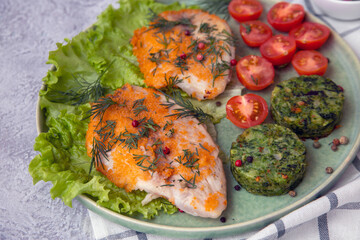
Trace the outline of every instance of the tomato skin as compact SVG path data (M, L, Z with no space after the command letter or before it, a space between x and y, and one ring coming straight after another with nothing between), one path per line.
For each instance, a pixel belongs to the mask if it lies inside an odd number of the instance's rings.
M330 34L330 29L326 26L322 24L310 22L305 22L303 23L297 27L293 28L289 33L290 36L294 37L295 41L296 39L296 44L299 49L311 50L315 50L321 47L327 40Z
M296 27L301 24L305 16L305 11L302 5L298 4L293 4L286 2L279 2L274 5L269 11L267 15L267 20L272 27L279 31L285 32L289 32L292 28ZM284 19L285 17L286 21Z
M242 96L235 96L228 100L226 107L227 118L236 126L242 128L248 128L257 125L261 124L266 118L268 114L268 106L265 100L261 96L254 94L250 93Z
M275 73L273 65L266 59L259 56L249 55L244 57L239 60L236 66L236 71L238 79L247 89L256 91L261 90L267 87L272 84L274 79Z
M241 22L253 20L255 20L259 18L263 10L263 7L259 1L255 0L232 0L228 6L228 10L230 14L236 21ZM240 9L242 11L244 12L240 12Z
M292 60L292 64L294 68L298 73L300 75L320 75L320 76L324 75L327 69L328 63L328 59L325 57L319 52L315 50L302 50L297 52L294 56Z
M272 29L266 24L260 21L256 20L252 21L248 21L242 24L240 24L240 34L242 38L245 43L246 44L251 47L258 47L272 36ZM250 28L250 32L248 33L247 27Z
M260 52L263 57L269 61L274 65L281 65L286 64L290 62L296 50L296 43L294 38L293 37L280 34L273 36L260 46Z

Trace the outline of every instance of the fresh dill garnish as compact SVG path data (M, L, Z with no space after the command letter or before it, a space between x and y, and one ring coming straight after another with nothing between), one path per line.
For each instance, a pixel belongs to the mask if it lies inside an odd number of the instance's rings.
M171 128L165 135L168 137L172 137L173 136L175 132L174 128Z
M188 71L189 69L189 67L187 63L187 59L190 56L187 56L187 58L182 58L184 57L178 56L175 60L174 62L174 66L178 68L180 68L181 73L184 74L184 71Z
M180 118L191 117L196 118L202 123L203 123L212 119L212 116L204 112L201 108L197 107L194 106L188 99L184 98L181 96L181 92L178 90L173 92L172 96L168 95L164 93L167 98L167 103L161 104L162 105L166 107L168 109L176 105L178 105L181 107L173 109L175 113L165 116L166 117L175 116L179 119ZM169 99L173 100L173 102L169 101Z
M204 147L200 142L199 145L199 146L205 150L209 152L211 152L209 150Z
M208 23L201 23L199 28L199 32L203 33L210 34L215 31L217 31L217 29L216 25L211 25Z
M246 30L246 34L249 34L251 31L252 30L250 24L242 24L242 25Z
M173 125L173 121L169 122L167 119L165 126L164 124L163 130L164 130L169 126Z
M98 140L94 137L93 140L93 144L91 153L92 159L91 157L91 162L90 167L89 174L91 173L93 166L98 167L101 165L104 170L104 164L103 166L102 158L104 158L107 160L108 160L107 153L109 150L105 145L103 142Z
M169 51L170 53L171 49L161 49L157 52L148 54L151 56L148 59L156 64L156 66L152 71L153 77L156 73L157 69L161 63L166 62L170 62L169 60L165 60L169 58Z
M171 184L162 184L164 185L160 185L160 187L167 187L165 186L169 187L173 187L175 185Z
M197 188L196 183L195 185L196 175L189 180L188 180L185 178L180 174L180 177L189 185L186 187L193 189Z
M117 102L113 101L111 97L103 97L101 98L100 98L92 104L91 109L92 110L89 110L86 118L91 117L94 119L98 117L99 117L99 123L101 123L104 115L107 109L111 106L117 104L120 106L125 106L125 102L122 104L118 104Z
M225 71L229 70L231 67L229 63L224 61L222 61L220 62L212 63L212 66L211 71L213 75L213 87L214 87L216 79L223 76L227 76L229 74L225 74Z
M179 20L173 21L168 20L160 16L155 13L150 9L150 19L151 23L149 24L149 28L148 30L156 29L157 30L156 33L165 32L169 31L170 30L174 27L180 25L186 26L189 27L195 27L192 23L190 18L180 18Z
M121 137L125 137L124 141L121 141L124 143L125 147L129 149L129 152L132 149L137 149L138 147L138 142L140 138L140 135L133 133L128 132L128 131L125 127L125 131L121 134Z
M212 14L215 14L221 17L226 20L230 20L230 16L228 10L228 6L231 1L232 0L192 0L191 3L198 6L202 9Z
M167 87L160 89L166 93L171 95L177 88L177 84L178 84L184 81L180 78L176 75L177 76L172 76L168 78L165 73L165 78L166 86Z
M113 60L105 70L101 72L97 79L93 82L88 82L84 77L79 74L78 73L76 77L73 73L74 82L79 86L74 87L67 91L61 91L55 90L49 92L49 98L56 102L69 103L75 106L81 105L87 103L91 101L96 101L105 94L105 88L101 84L101 80L105 74L112 65L114 61Z
M151 146L151 147L163 144L163 142L159 139L157 139Z
M135 100L133 105L132 108L135 115L135 116L139 116L137 115L139 114L143 111L147 111L148 113L148 111L147 107L143 104L145 100L145 98L143 98L141 99Z
M172 41L176 41L171 37L167 38L164 32L161 33L162 36L160 36L157 34L156 33L156 38L155 40L159 43L163 45L165 49L167 49L171 42Z
M251 77L252 81L256 84L254 85L258 85L258 78L254 78L252 74Z
M95 130L95 132L99 135L102 142L104 142L110 138L111 140L114 137L115 133L116 121L107 120L106 123L107 124L99 129Z

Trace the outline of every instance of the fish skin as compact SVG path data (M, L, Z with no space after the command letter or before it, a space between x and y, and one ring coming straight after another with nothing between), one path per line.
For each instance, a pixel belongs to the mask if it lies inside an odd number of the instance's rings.
M106 121L116 121L114 136L118 135L126 130L134 134L138 133L142 125L133 128L132 123L134 119L139 120L145 118L151 120L160 127L155 127L156 131L151 130L148 136L139 139L137 148L131 149L120 143L113 146L107 154L107 159L102 158L103 166L99 165L95 167L117 186L123 188L127 191L142 190L149 193L142 203L146 204L155 198L162 197L167 199L178 208L191 215L210 218L218 218L227 206L226 193L226 180L222 162L218 155L220 150L207 131L205 125L200 123L196 118L189 117L176 119L176 116L167 116L173 113L175 108L179 108L178 104L168 108L160 104L166 104L168 100L163 94L152 88L143 88L126 84L123 88L116 90L114 94L106 96L119 104L114 104L107 109L99 125L99 117L92 118L90 122L86 137L86 144L87 152L90 158L93 145L93 138L100 139L99 135L95 131L103 127ZM160 156L156 164L156 169L143 171L138 165L133 154L151 156L146 160L153 160ZM188 167L176 161L179 156L183 157L186 149L193 154L192 160L199 159L194 165L199 167ZM145 98L143 104L149 110L140 112L136 117L133 106L135 100ZM157 150L166 147L170 149L169 153L162 155ZM189 180L196 175L195 186L187 183L182 179ZM173 135L167 135L171 128L175 129ZM125 102L127 106L118 105ZM153 144L160 141L161 144L155 145ZM187 162L184 157L181 162ZM196 174L197 168L200 174ZM174 186L165 186L170 184Z
M176 85L191 96L199 100L213 99L224 91L231 78L231 69L225 70L221 75L214 80L216 73L213 69L213 64L223 62L230 66L230 62L235 56L235 48L226 41L218 41L215 45L208 44L208 35L200 30L200 25L207 22L210 26L214 26L218 29L210 33L210 35L219 39L225 39L224 30L231 35L231 30L227 22L217 16L198 9L185 9L178 11L166 11L158 15L170 21L177 21L183 18L187 18L191 19L191 23L196 27L190 36L185 35L186 30L192 30L192 28L181 25L177 25L170 30L165 32L159 32L159 30L149 27L145 27L135 30L131 43L133 46L133 53L138 59L140 69L144 76L145 85L159 89L165 87L167 84L165 80L166 77L177 76L185 80ZM222 51L221 59L215 60L215 55L211 54L199 63L192 48L189 48L194 40L201 42L205 42L205 48L200 52L203 53L210 49L211 46L215 46L218 50L223 46L229 51ZM186 54L187 58L185 60L188 71L175 66L175 63L182 54ZM156 54L160 53L160 60L158 64L150 60L152 54ZM165 47L164 43L164 38L168 43Z

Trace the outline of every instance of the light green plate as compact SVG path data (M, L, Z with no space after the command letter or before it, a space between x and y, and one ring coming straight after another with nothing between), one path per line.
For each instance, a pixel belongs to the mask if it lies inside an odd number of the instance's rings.
M311 140L306 140L308 168L303 181L296 189L297 195L294 199L288 195L268 197L253 195L244 190L235 191L233 187L237 184L230 173L229 164L225 164L228 192L228 206L223 215L227 220L224 224L217 219L206 219L181 213L172 215L162 214L152 220L144 220L141 216L135 217L130 217L115 213L107 209L97 206L95 202L85 196L77 197L86 207L100 215L114 222L138 231L160 235L185 238L210 238L234 235L248 231L261 228L309 202L325 193L337 180L355 157L360 143L359 131L360 107L359 103L360 83L360 63L356 56L338 34L333 32L326 44L318 50L331 60L325 76L331 78L345 89L345 107L341 127L337 129L329 136L320 140L322 147L318 149L313 149ZM243 131L236 127L225 118L221 123L216 125L218 132L218 144L228 156L231 143ZM276 70L275 84L281 81L298 75L290 65L284 69ZM328 144L334 139L344 135L350 139L350 143L344 146L340 146L338 152L333 152ZM241 43L237 47L237 57L251 54L260 55L258 48L252 49ZM37 115L38 131L41 132L46 128L42 112L38 110ZM261 19L266 23L266 12L276 1L262 1L264 9ZM269 102L273 86L256 93L263 96ZM239 24L230 19L230 24L235 34L239 35ZM317 18L307 13L306 21L320 22ZM334 169L333 175L326 174L325 169L328 165ZM272 122L269 116L266 122Z

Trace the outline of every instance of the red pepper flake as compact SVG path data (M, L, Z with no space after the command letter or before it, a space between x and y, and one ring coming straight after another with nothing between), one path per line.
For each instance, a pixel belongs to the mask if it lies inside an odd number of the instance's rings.
M267 173L270 173L271 170L269 169L267 169Z
M286 174L282 174L282 178L285 179L289 178L288 177Z
M163 153L166 155L170 153L170 149L169 148L165 146L163 150Z
M182 59L186 59L187 55L184 53L180 55L181 60Z
M341 125L337 125L333 128L336 129L337 129L341 127Z
M254 179L258 182L259 182L261 178L262 177L258 176Z
M338 85L338 86L341 90L343 93L344 90L342 86Z
M198 49L202 50L203 49L205 48L205 44L203 42L199 42L201 43L198 43Z
M302 112L301 108L295 107L293 107L292 106L291 111L295 113L299 113Z
M236 160L235 163L236 168L237 167L241 167L242 165L242 161L240 160Z
M264 147L259 147L259 152L263 152Z
M232 66L236 66L237 62L237 60L236 59L232 59L230 62L231 67Z
M184 211L178 208L178 211L181 213L185 212Z
M140 123L138 122L140 121L134 120L132 122L132 126L134 127L138 127Z

